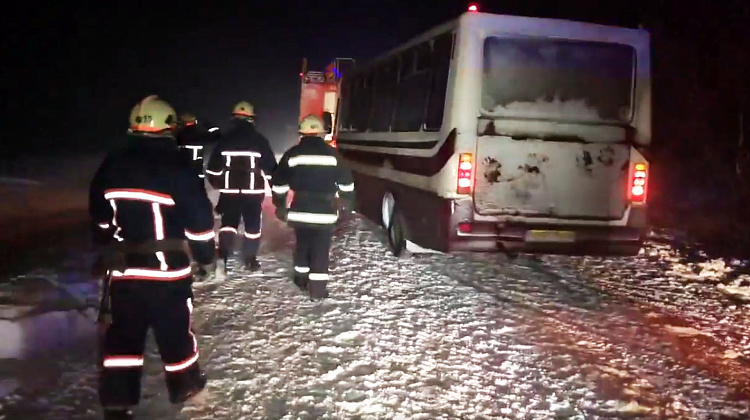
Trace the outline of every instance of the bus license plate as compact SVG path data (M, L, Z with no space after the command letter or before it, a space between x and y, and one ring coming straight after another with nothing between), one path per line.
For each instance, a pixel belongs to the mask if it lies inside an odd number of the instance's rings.
M545 230L531 230L526 232L525 240L528 242L561 242L566 243L575 242L575 232L571 231Z

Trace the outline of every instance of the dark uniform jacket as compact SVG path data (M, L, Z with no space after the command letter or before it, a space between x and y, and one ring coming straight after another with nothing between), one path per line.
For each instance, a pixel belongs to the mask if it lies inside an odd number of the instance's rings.
M177 142L181 152L188 161L196 174L202 178L205 176L203 172L204 168L204 147L209 139L208 132L203 131L197 124L190 124L181 129L177 135Z
M287 194L293 191L293 199L286 218L290 224L311 227L324 227L329 228L338 221L338 206L337 197L343 200L347 207L351 208L354 196L354 185L350 170L344 166L340 155L321 138L313 136L303 136L299 143L288 150L283 156L277 169L273 174L272 187L274 205L279 208L286 208Z
M263 135L256 130L253 123L246 121L237 121L235 126L221 138L219 143L212 152L206 171L212 185L224 194L265 194L265 179L270 178L277 165L276 159L268 141Z
M112 152L106 157L93 178L90 188L89 207L90 215L99 234L95 236L100 244L109 243L126 250L123 270L113 271L112 280L142 279L168 281L184 279L191 276L189 257L182 248L163 244L182 244L187 238L194 260L201 264L213 263L215 251L212 206L204 190L195 181L194 174L180 155L172 139L166 138L145 138L132 136L125 148Z

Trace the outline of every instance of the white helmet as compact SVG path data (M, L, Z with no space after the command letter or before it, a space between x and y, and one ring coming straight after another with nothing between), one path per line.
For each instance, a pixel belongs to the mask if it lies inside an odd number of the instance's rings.
M150 95L142 100L132 108L129 119L129 132L144 135L156 135L163 136L165 131L175 129L177 122L176 113L173 107L165 101L159 99L157 95Z
M232 114L236 117L251 119L254 119L255 115L254 110L254 106L250 103L246 101L241 101L234 106Z
M299 124L299 133L303 135L307 135L318 136L326 132L322 120L318 117L314 115L309 115L303 118Z

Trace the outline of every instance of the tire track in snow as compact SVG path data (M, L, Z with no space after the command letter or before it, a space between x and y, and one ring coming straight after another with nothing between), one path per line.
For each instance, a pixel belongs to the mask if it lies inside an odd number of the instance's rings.
M501 285L489 286L473 279L493 277L484 273L470 277L463 273L455 273L454 277L464 277L462 282L493 296L500 302L508 302L539 315L535 320L538 325L526 329L526 334L539 336L532 343L547 349L566 352L584 365L591 364L591 353L585 350L586 345L593 343L599 355L598 364L605 373L612 371L628 372L620 386L620 397L626 400L630 398L644 403L653 415L697 414L688 406L702 403L666 399L681 383L695 381L688 372L696 370L705 372L722 382L714 385L717 399L748 401L747 379L750 375L750 370L741 359L725 359L719 351L718 356L704 355L707 350L717 350L718 343L696 333L686 337L683 330L668 327L677 322L654 308L635 307L620 296L602 292L595 283L581 277L556 273L533 263L528 265L506 264L502 273L508 276L508 270L534 272L548 277L539 281L548 284L519 291L519 285L528 283L520 278L524 273L514 273L517 277ZM669 386L639 386L637 394L633 389L632 383L664 383L665 371L672 376ZM685 372L680 372L668 368L677 361ZM597 314L591 304L609 308ZM569 303L560 302L560 293L568 294ZM616 368L611 365L618 360L631 360ZM490 260L494 258L470 256L467 259ZM609 388L605 393L613 393L612 385L600 389ZM722 395L722 385L730 388ZM574 302L576 298L582 298L585 302ZM737 409L745 407L740 402ZM592 293L601 297L587 296Z
M281 418L281 412L294 416L328 415L334 418L412 418L416 419L493 418L519 413L542 418L553 413L578 413L576 407L561 410L543 396L572 395L582 399L586 390L576 383L573 369L563 377L551 377L541 366L543 354L531 351L508 333L509 325L489 299L468 293L471 289L462 285L445 286L432 266L394 259L358 221L352 224L359 229L346 229L335 244L332 292L339 297L326 304L309 304L297 295L287 295L292 287L287 279L231 278L195 306L204 309L203 337L217 403L211 413L194 412L192 418L237 418L238 413L251 417ZM274 255L267 268L287 276L291 265L289 251ZM342 344L341 336L353 337L352 344ZM425 287L424 279L436 287Z
M573 276L590 279L591 283L597 286L625 304L633 305L632 318L645 325L649 325L649 331L671 345L676 352L675 357L678 362L689 368L694 367L707 372L727 384L733 391L732 397L750 402L750 327L750 317L739 308L725 304L726 296L719 292L710 281L687 282L683 278L676 284L676 276L667 274L674 271L668 262L640 256L631 259L583 258L573 258L563 262L567 271ZM648 288L635 284L627 279L650 278L651 294ZM650 248L665 248L659 244L650 244L646 247L648 255ZM560 257L549 256L545 259L562 262ZM686 282L690 287L684 287Z

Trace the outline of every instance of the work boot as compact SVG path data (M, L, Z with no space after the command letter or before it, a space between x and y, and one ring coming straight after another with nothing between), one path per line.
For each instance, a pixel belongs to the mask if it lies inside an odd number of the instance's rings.
M104 408L104 415L103 420L133 420L134 418L131 410L123 408Z
M250 256L245 258L244 265L246 270L252 271L256 271L260 269L260 264L256 256Z
M327 289L327 281L310 281L307 285L307 291L309 295L312 300L316 300L328 298L329 296Z
M169 393L169 401L173 404L178 404L186 402L201 392L205 387L207 383L207 378L200 370L196 368L186 375L178 378L167 378L168 389Z
M227 263L226 259L220 259L216 262L215 279L218 280L227 280Z
M293 277L293 281L296 286L303 292L307 292L307 288L309 280L308 281L308 276L305 274L295 274Z

